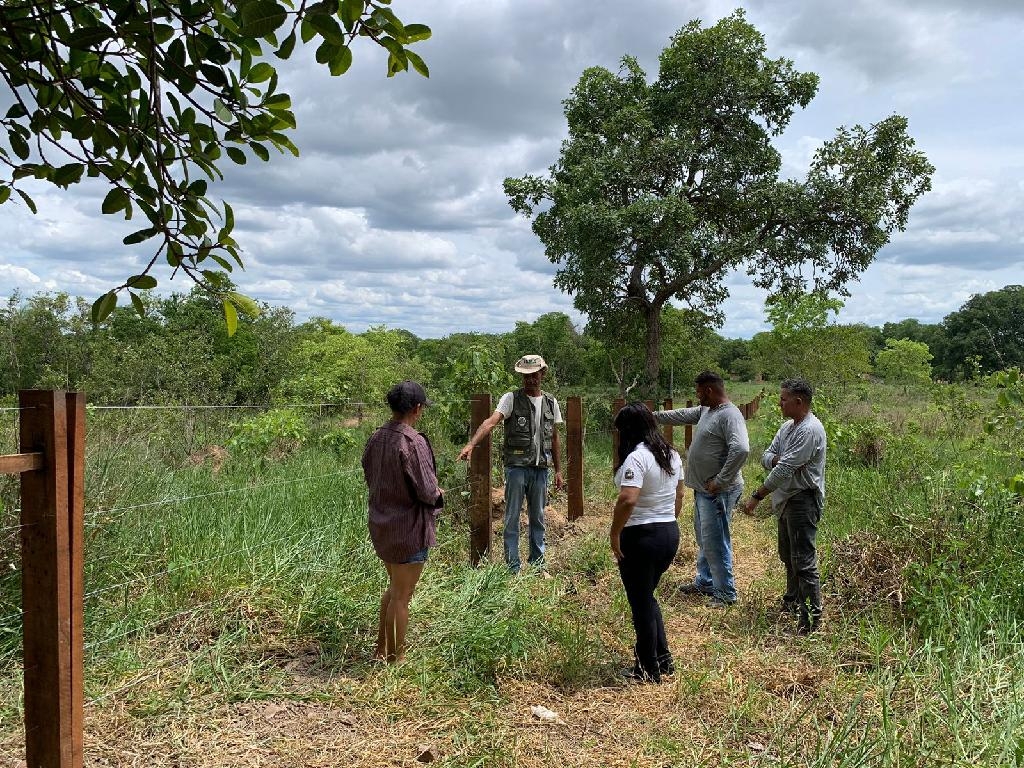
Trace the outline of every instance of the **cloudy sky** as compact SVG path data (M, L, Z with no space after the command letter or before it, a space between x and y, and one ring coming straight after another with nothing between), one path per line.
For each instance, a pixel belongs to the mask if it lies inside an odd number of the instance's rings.
M549 311L565 311L582 323L568 298L551 287L554 270L525 220L514 216L500 189L504 177L543 172L554 162L566 128L560 103L588 65L616 68L623 54L636 55L653 80L658 55L673 32L695 17L711 24L739 6L716 0L635 0L628 4L603 0L394 0L400 18L431 25L434 37L416 48L430 65L431 77L384 77L384 58L374 49L357 50L355 66L342 78L331 78L303 55L282 68L283 89L291 93L300 126L293 139L303 152L234 170L210 194L233 202L247 269L234 277L243 293L294 309L299 317L326 316L357 332L380 323L428 337L463 331L503 332ZM1024 90L1018 51L1024 46L1024 3L1015 0L751 0L742 7L768 41L769 55L792 58L798 69L820 73L820 93L778 142L787 175L800 177L814 148L840 125L868 124L896 112L909 117L911 133L937 169L932 191L915 206L907 232L896 236L852 290L839 320L878 324L911 316L934 323L974 294L1024 282ZM38 216L10 202L0 207L0 295L56 289L92 298L122 281L147 254L119 243L129 226L98 213L103 189L81 186L70 191L37 190ZM748 337L763 328L763 295L737 274L730 278L724 335ZM168 287L187 291L190 285L176 280Z

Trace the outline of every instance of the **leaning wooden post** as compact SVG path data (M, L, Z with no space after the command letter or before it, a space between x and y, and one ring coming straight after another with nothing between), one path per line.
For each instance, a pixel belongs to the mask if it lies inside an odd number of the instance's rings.
M578 396L569 396L567 400L566 422L567 444L566 449L567 469L568 521L574 521L583 515L584 498L583 489L583 419L582 398Z
M86 405L84 392L71 392L66 395L68 467L68 512L71 638L71 656L70 671L72 734L71 748L73 768L79 768L83 765L84 699L83 685L84 667L84 511Z
M617 462L619 441L619 435L618 431L614 426L614 420L618 413L625 405L625 398L614 398L612 406L611 418L612 424L611 428L612 438L612 467L616 466Z
M693 428L692 424L686 424L684 432L684 444L686 451L690 448L692 441L692 434ZM688 399L686 403L686 407L689 408L693 407L693 401Z
M482 438L470 455L470 553L472 565L476 566L491 548L491 520L490 516L491 498L490 478L491 474L491 435ZM471 400L471 417L470 436L474 435L480 424L492 414L490 394L475 394Z
M671 424L663 425L663 435L666 441L671 445L673 444L673 427ZM663 402L663 409L667 411L673 409L673 402L671 398L666 398Z
M26 765L35 768L77 768L73 762L74 726L71 663L72 628L71 609L70 536L68 514L69 487L66 397L65 392L45 391L23 391L19 393L21 453L42 452L44 456L43 468L21 473L22 604L23 608L24 710L26 737Z

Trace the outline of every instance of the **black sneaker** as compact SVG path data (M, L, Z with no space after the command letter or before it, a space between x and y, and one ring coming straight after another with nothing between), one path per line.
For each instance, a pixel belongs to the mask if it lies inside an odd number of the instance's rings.
M634 665L633 667L623 670L620 674L625 681L639 684L660 683L660 672L656 675L652 676L638 666Z
M709 596L713 595L713 590L706 588L702 588L693 582L683 585L678 588L678 593L686 595Z
M799 612L798 604L795 600L791 601L784 598L780 601L779 608L779 615L797 616Z
M661 676L671 676L675 674L674 662L671 656L666 657L668 658L659 658L658 662L659 668L659 672Z

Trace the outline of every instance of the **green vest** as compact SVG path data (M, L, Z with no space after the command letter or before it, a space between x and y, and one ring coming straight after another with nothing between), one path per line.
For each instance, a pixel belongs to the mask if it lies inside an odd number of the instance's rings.
M548 467L552 462L552 438L555 428L554 397L542 391L541 434L541 449L540 462L536 460L533 431L535 422L534 407L528 395L521 389L514 392L512 412L504 421L503 459L505 466L533 466Z

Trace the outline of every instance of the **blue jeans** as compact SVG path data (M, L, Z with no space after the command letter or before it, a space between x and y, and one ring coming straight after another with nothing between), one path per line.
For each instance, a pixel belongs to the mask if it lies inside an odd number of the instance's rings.
M544 541L544 508L546 504L548 477L548 469L544 467L505 467L505 509L503 540L505 560L510 570L516 574L521 568L519 545L520 517L524 499L527 503L529 526L529 564L539 566L543 564Z
M743 490L743 485L738 485L714 495L695 490L694 532L698 549L696 563L695 585L701 590L726 603L734 602L737 598L734 578L731 539L731 522L732 512Z

